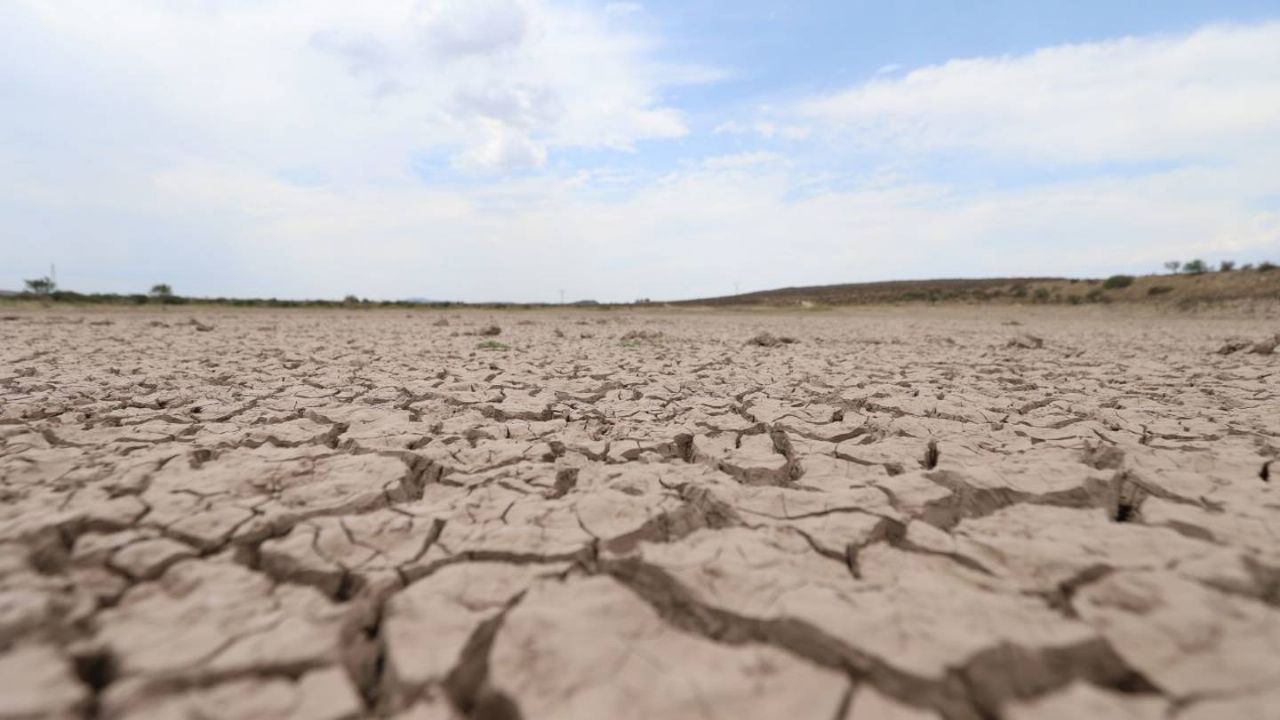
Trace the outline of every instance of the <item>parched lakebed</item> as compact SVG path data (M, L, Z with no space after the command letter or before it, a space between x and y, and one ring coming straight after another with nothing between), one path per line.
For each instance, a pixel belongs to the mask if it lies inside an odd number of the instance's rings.
M1280 702L1280 359L1266 344L1279 328L1274 316L1200 318L1107 308L904 308L800 313L170 310L13 310L0 325L0 718L465 718L547 720L692 718L821 720L1039 718L1275 718Z

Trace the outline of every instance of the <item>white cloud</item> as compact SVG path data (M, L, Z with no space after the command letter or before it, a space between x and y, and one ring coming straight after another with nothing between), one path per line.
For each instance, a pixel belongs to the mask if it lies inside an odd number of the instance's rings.
M631 15L642 12L644 8L640 3L632 2L609 2L604 5L606 13L622 16Z
M456 160L456 165L465 169L481 169L499 167L511 170L537 168L545 165L547 158L546 149L531 139L522 131L492 120L484 121L488 128L488 139L483 145L475 147Z
M514 0L427 0L419 10L417 19L430 48L444 56L482 55L504 49L517 47L523 40L527 27L527 19L524 8Z
M1064 164L1206 159L1248 154L1257 143L1280 141L1280 23L1255 26L1212 26L1184 36L1135 38L1051 47L1021 56L952 60L812 99L792 109L798 116L820 122L862 148L926 153L941 150L969 150L1030 162Z
M681 113L662 102L663 89L701 69L665 66L653 59L655 40L605 12L544 0L382 0L372 4L338 0L267 0L249 3L172 2L164 0L63 0L57 3L17 0L3 11L13 35L26 35L25 56L10 55L11 72L31 76L45 71L56 84L75 86L103 122L137 134L135 152L174 151L246 155L267 166L323 165L332 175L401 173L413 156L443 153L464 160L510 158L523 168L530 156L545 156L559 148L630 148L642 140L683 136L688 131ZM492 152L495 146L525 146L531 153Z
M811 129L802 125L780 125L775 122L762 120L750 123L742 123L734 120L730 120L719 124L714 129L714 134L728 134L735 135L754 134L766 139L782 138L788 140L805 140L811 135Z

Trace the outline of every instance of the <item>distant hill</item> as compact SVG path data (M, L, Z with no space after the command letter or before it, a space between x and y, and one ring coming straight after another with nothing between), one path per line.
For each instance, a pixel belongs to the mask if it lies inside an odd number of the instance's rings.
M1193 302L1251 299L1280 299L1280 269L1264 265L1263 270L1253 269L1170 275L1116 276L1106 279L1033 278L1001 278L910 280L784 288L733 295L672 302L671 305L734 306L859 305L916 302L971 303L1017 303L1076 304L1117 302Z
M1135 303L1192 305L1204 302L1263 299L1280 302L1280 268L1264 262L1258 266L1238 270L1139 276L1119 275L1104 279L1077 279L1049 277L906 280L785 288L726 296L655 303L647 299L631 303L605 303L585 299L563 305L506 302L470 303L415 298L394 301L344 300L290 300L251 298L192 298L177 296L154 298L140 294L86 294L60 290L44 297L0 290L5 303L51 302L88 305L105 304L149 305L219 305L237 307L314 308L361 308L384 307L522 309L554 307L598 308L663 306L744 307L787 307L891 304L900 303L1019 303L1052 304Z

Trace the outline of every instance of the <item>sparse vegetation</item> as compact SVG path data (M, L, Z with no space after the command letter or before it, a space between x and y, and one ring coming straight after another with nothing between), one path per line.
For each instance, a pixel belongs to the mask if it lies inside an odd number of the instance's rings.
M477 344L477 349L484 350L506 350L510 348L505 344L495 340L486 340Z
M1236 264L1234 261L1229 261L1225 260L1220 262L1219 267L1219 272L1230 272L1235 270Z
M1211 267L1202 261L1178 262L1179 273L1158 286L1156 276L1114 276L1104 279L1070 279L1058 277L914 280L786 288L731 296L661 303L666 307L719 306L794 308L826 310L842 306L920 302L974 304L1032 302L1039 304L1121 301L1140 302L1145 298L1172 292L1179 297L1211 301L1253 298L1280 299L1280 278L1260 276L1277 268L1274 262L1230 265L1232 272L1209 272L1222 268L1221 262ZM83 293L58 289L49 277L26 281L26 290L0 302L21 302L34 300L81 305L149 305L157 303L229 306L239 308L392 308L416 310L441 310L467 308L482 310L532 310L553 305L526 303L476 303L412 300L367 300L350 294L341 300L293 300L269 298L186 297L172 293L165 295L157 284L149 294ZM1087 292L1099 288L1114 291L1132 287L1131 292L1107 294L1106 301ZM608 311L626 306L596 304L579 306L581 310ZM474 329L467 334L484 334Z
M90 305L146 304L161 301L143 293L124 294L118 293L83 293L59 289L41 284L47 277L27 282L25 292L14 299L29 298L36 296L56 302ZM345 301L312 299L292 300L272 298L189 297L175 294L162 301L168 304L195 304L237 307L274 308L336 308L345 306ZM541 306L529 303L493 303L471 304L447 301L429 302L393 300L373 301L355 298L356 303L372 307L440 310L467 307L495 310L529 310ZM37 283L34 289L31 282Z
M1164 268L1171 274L1177 274L1180 270L1182 263L1179 261L1173 260L1175 261L1169 261L1164 263Z
M1208 266L1202 259L1193 259L1182 264L1181 271L1185 274L1197 275L1202 274L1208 271Z
M150 301L158 302L164 304L186 304L188 300L173 293L171 286L161 283L153 286L150 290L147 296L136 295L130 297L135 304L144 304Z
M34 294L47 296L52 294L56 290L56 286L53 280L49 277L40 277L42 278L30 279L24 281L26 292Z

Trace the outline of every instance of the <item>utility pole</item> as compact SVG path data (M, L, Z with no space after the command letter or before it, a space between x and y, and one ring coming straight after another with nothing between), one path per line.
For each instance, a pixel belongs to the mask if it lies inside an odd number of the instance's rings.
M740 282L736 281L735 280L734 287L734 295L736 295L740 294L739 292Z
M560 300L560 304L562 305L564 304L565 290L560 288L559 292Z
M50 277L51 285L56 287L56 265L51 263L50 270Z

